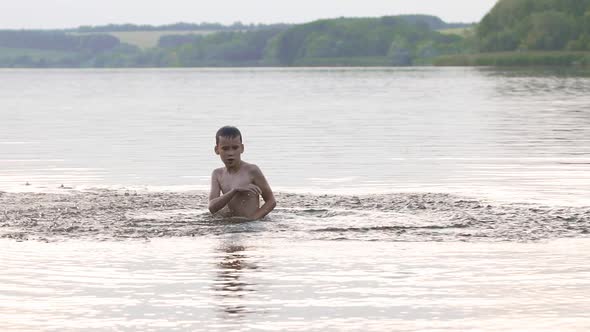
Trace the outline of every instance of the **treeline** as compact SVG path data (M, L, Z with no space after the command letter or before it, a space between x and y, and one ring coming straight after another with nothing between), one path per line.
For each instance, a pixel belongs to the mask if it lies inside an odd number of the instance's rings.
M399 18L403 18L407 22L413 24L423 24L427 25L430 29L435 30L441 29L462 28L469 27L473 25L473 23L448 23L439 18L439 17L427 15L403 15L401 16L396 16Z
M460 52L461 46L461 37L454 35L445 35L433 30L428 23L432 20L430 16L413 16L409 18L402 16L390 16L377 19L373 18L322 20L293 27L282 33L270 43L266 52L270 58L285 66L305 64L313 64L315 59L322 63L326 63L325 59L369 57L381 57L383 61L382 65L410 65L428 60L439 55Z
M234 31L238 30L241 31L266 29L287 28L292 25L282 23L265 25L267 24L244 24L240 22L236 22L230 25L224 25L220 23L190 23L181 22L167 25L155 25L119 24L112 24L100 26L81 26L77 28L63 30L67 32L78 32L82 33L97 32L118 32L141 31Z
M79 35L73 35L57 31L30 31L0 30L0 67L84 67L91 66L97 55L109 53L124 47L117 38L107 34Z
M346 18L316 21L311 23L295 26L289 29L274 29L246 32L219 33L212 35L179 35L165 36L160 39L159 46L175 55L175 64L181 66L193 66L229 63L237 64L244 63L262 65L278 65L282 66L303 65L324 65L335 61L342 65L344 59L352 59L365 58L374 64L377 58L378 65L411 65L420 61L424 62L441 54L458 53L461 47L461 37L450 35L444 35L431 29L432 24L440 25L440 19L427 16L396 17L392 16L379 18Z
M91 55L83 48L76 47L96 38L97 47L104 34L73 35L62 32L44 32L40 31L16 32L3 45L0 41L0 66L51 66L96 67L184 67L207 66L273 66L388 65L429 64L435 56L462 53L466 47L463 37L438 33L435 28L454 27L458 25L448 25L437 17L422 15L409 15L374 18L345 18L322 20L294 26L276 25L198 35L194 34L168 35L161 37L157 47L145 50L121 43L113 36L108 36L111 42L96 48ZM21 48L45 50L57 39L61 40L58 45L71 43L71 45L53 49L76 53L58 55L34 54L23 60L22 56L12 57L2 55L2 48ZM181 30L181 26L172 25L174 30ZM138 27L126 27L133 30Z
M120 47L108 52L97 55L90 65L94 67L167 67L250 66L264 66L269 64L264 61L266 46L269 41L284 30L270 29L257 31L239 32L222 32L206 35L172 35L160 37L159 46L151 49L143 50L133 47Z
M285 29L294 25L292 24L281 23L273 24L245 24L241 22L236 22L230 25L224 25L220 23L193 23L179 22L174 24L160 25L117 24L111 24L99 26L81 26L77 28L62 30L68 32L78 32L82 33L95 32L118 32L141 31L234 31L242 31L272 29ZM410 23L419 23L428 25L432 29L457 28L471 26L471 23L447 23L438 17L425 15L403 15L404 19Z
M172 56L173 64L180 66L236 65L276 65L281 66L346 64L357 65L411 65L417 63L426 63L431 59L442 54L459 53L462 47L461 37L453 35L445 35L433 30L434 27L444 27L445 23L436 17L419 15L391 16L379 18L347 18L320 20L286 29L272 29L244 32L232 32L203 36L165 36L160 39L159 47Z
M477 40L479 52L522 51L534 50L553 51L559 50L582 51L590 51L590 0L500 0L490 12L480 22L477 29Z
M0 30L0 47L5 48L28 49L51 50L75 52L89 52L96 53L112 49L119 45L120 41L116 37L106 34L80 35L73 35L62 32L52 31Z
M311 23L290 26L285 24L246 26L235 24L215 33L165 35L161 37L156 48L144 49L122 43L113 35L109 35L105 31L134 31L141 28L144 33L150 33L152 26L117 25L89 28L80 28L75 32L53 31L0 31L0 66L9 67L187 67L214 66L335 66L339 65L370 66L405 66L430 63L436 56L462 53L467 46L463 38L456 35L442 34L434 29L464 26L463 24L448 24L436 17L424 15L403 15L377 18L346 18L319 20ZM174 31L196 29L195 25L179 23L173 25L157 27L157 33L167 29ZM203 29L220 28L204 23L196 26ZM96 29L92 34L87 29Z
M267 29L263 30L242 32L223 32L207 35L176 35L164 36L160 38L158 52L163 53L168 60L165 66L183 66L181 67L228 65L267 65L265 57L267 51L267 47L271 41L282 33L285 29Z

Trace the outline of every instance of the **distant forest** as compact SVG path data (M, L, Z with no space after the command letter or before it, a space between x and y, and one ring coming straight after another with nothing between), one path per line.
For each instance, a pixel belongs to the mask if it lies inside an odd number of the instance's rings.
M558 50L585 51L590 50L590 0L500 0L492 10L482 19L477 28L477 35L479 46L479 51L484 52L543 50L543 51Z
M208 31L237 31L254 30L274 28L286 28L292 25L283 23L273 24L244 24L239 22L229 25L225 25L218 23L199 23L201 24L180 22L172 24L155 26L151 25L121 24L112 24L100 26L81 26L77 28L61 30L61 31L87 33L88 32L119 32L142 31L197 31L201 30Z
M590 0L500 0L495 6L481 21L477 26L476 33L472 38L472 44L477 47L469 54L440 57L433 62L438 65L489 66L545 66L549 65L566 66L590 66Z
M52 31L0 30L0 66L5 67L188 67L211 66L285 66L376 65L381 66L427 64L436 56L461 52L464 47L463 38L457 35L440 33L437 29L465 27L465 24L448 24L436 17L423 15L407 15L376 18L344 18L320 20L300 25L275 24L271 25L244 25L238 22L228 27L210 23L196 24L180 23L166 26L122 25L112 25ZM160 37L157 47L144 49L120 41L114 33L131 31L155 32L170 31ZM205 30L209 33L190 33ZM185 31L189 33L174 34L178 31Z
M400 66L423 65L568 65L575 64L590 65L590 0L499 0L492 10L477 24L446 23L437 17L425 15L405 15L374 18L346 18L326 19L298 25L281 24L261 25L236 23L226 26L216 23L181 23L159 26L124 24L120 25L90 26L61 30L0 30L0 67L163 67L248 66ZM152 44L135 43L128 38L130 34L138 38L152 37Z

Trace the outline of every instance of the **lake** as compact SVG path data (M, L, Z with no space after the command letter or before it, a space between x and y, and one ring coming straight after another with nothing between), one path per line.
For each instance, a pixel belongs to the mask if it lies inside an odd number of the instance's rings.
M108 69L0 70L0 240L1 256L0 330L294 330L389 330L578 331L590 329L590 320L584 313L589 306L590 192L590 75L578 70L548 69L420 68ZM213 151L216 130L227 123L241 128L246 149L243 159L260 166L278 197L277 209L261 222L238 222L208 215L206 198L212 169L223 165Z
M214 132L225 124L237 125L243 132L246 151L244 159L259 164L275 188L285 191L366 193L400 191L454 192L462 194L522 200L543 200L586 205L590 178L587 167L590 162L590 81L588 77L551 73L509 72L485 69L412 68L408 69L226 69L82 70L2 70L0 86L2 121L0 125L1 172L0 183L5 188L21 188L27 181L34 186L116 186L208 188L211 170L221 164L213 152Z

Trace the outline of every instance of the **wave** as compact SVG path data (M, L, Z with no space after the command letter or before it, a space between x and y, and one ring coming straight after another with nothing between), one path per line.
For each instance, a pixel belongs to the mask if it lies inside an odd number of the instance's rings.
M0 237L21 240L55 241L80 238L97 240L147 239L159 237L216 236L235 232L247 236L314 240L409 241L530 241L566 237L586 237L590 232L590 207L560 207L518 203L506 204L449 194L431 193L404 193L369 195L318 195L287 193L277 193L278 208L263 220L254 222L211 216L207 209L207 195L204 191L182 192L164 192L98 189L80 191L72 190L48 193L31 192L17 193L0 192Z

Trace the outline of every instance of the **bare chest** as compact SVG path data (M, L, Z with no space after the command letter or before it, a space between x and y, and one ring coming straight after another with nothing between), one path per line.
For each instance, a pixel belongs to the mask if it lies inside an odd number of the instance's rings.
M232 189L246 186L253 183L253 178L246 173L242 173L232 174L226 172L220 176L219 180L221 189L223 193L227 193Z

